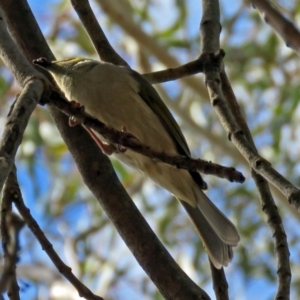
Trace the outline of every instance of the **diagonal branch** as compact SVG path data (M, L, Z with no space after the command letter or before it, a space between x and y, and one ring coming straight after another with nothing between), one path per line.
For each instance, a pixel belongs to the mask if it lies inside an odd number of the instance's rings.
M112 63L117 65L128 66L127 62L120 56L117 53L112 47L109 42L105 35L94 14L91 8L88 0L71 0L71 2L80 19L88 34L101 60L105 61L109 61Z
M206 81L212 104L223 126L227 131L232 142L248 161L253 170L252 174L256 183L260 183L257 186L262 201L263 211L267 214L268 222L272 229L276 228L277 231L273 234L280 236L280 239L275 238L275 244L277 256L278 259L284 257L284 261L279 261L278 266L279 288L283 286L288 288L284 291L278 290L278 293L288 295L289 293L289 284L282 284L282 282L290 282L290 276L286 276L290 273L288 246L286 236L280 216L278 213L277 209L272 209L270 208L276 206L268 186L262 176L267 174L266 179L277 187L281 187L283 182L291 186L294 193L290 193L289 198L289 202L292 199L297 199L298 189L288 182L285 178L272 168L270 164L258 155L257 151L249 141L244 133L240 128L230 110L222 91L221 82L218 72L213 72L207 71L206 76ZM279 268L279 266L284 266L285 266L284 270ZM296 207L298 207L298 202L296 201ZM284 193L286 190L280 189Z
M180 65L179 61L167 51L164 46L159 44L152 36L144 31L134 22L134 18L130 14L128 10L122 10L122 7L127 3L122 0L96 0L96 2L103 10L115 23L138 43L146 49L152 54L157 57L158 60L166 66L176 66ZM187 84L187 86L198 93L203 97L203 101L207 101L207 92L203 84L199 84L199 80L195 78L191 77L183 78L183 82ZM152 76L156 83L158 81Z
M213 287L216 297L217 300L227 300L229 299L228 290L228 284L225 275L224 268L218 269L217 270L209 258L210 269L211 267L211 272L213 280Z
M278 263L277 267L278 271L277 272L279 280L279 284L276 299L289 299L291 279L291 273L289 257L290 256L288 244L286 235L281 218L273 198L268 184L264 178L259 174L252 170L252 175L260 195L263 212L266 214L268 224L272 230L275 243L275 252L277 256ZM255 146L249 128L239 106L226 74L224 70L221 72L222 90L227 101L231 108L232 113L233 112L237 122L242 129L247 139L254 148Z
M210 97L211 103L215 110L223 126L228 133L230 139L247 160L252 168L252 175L257 186L260 196L263 210L266 214L268 219L268 223L274 234L274 238L276 253L278 261L278 278L279 282L276 299L289 299L291 274L289 259L289 253L287 240L281 218L278 212L268 185L266 181L261 175L267 175L266 178L277 187L282 187L283 182L290 187L292 186L293 193L299 194L298 189L290 184L287 180L273 169L270 164L259 156L255 146L245 119L242 114L224 70L222 66L222 59L225 52L219 49L219 32L215 29L220 28L219 19L219 5L217 0L203 0L203 15L200 28L202 36L207 39L207 45L203 44L203 50L202 55L206 55L207 59L204 70L206 83ZM291 192L289 202L293 194ZM281 192L286 192L282 188ZM262 169L261 165L265 166ZM223 90L226 96L224 96Z
M12 167L15 158L16 152L22 140L23 135L29 119L39 100L43 92L44 86L43 82L47 82L40 73L35 70L26 60L8 33L4 19L0 10L0 56L4 62L11 70L17 80L24 88L22 92L12 106L5 126L2 138L0 142L0 191L1 191L4 183Z
M245 179L242 174L231 167L226 167L200 159L195 159L181 155L174 155L163 151L159 151L152 147L143 144L135 137L131 133L118 131L108 126L84 112L83 107L76 107L66 100L57 92L52 91L46 102L51 106L53 106L70 116L74 117L89 128L91 128L96 131L113 144L117 144L120 147L128 148L138 153L153 159L153 160L160 161L173 166L177 168L184 169L191 171L196 171L224 178L232 182L236 182L243 183Z
M19 235L20 231L24 225L23 219L22 221L19 216L12 212L12 203L10 194L8 191L14 183L13 177L10 173L6 181L4 189L3 194L1 205L1 236L2 246L4 257L4 266L3 271L1 275L0 286L0 294L3 294L7 289L7 295L12 299L20 299L19 294L20 289L17 282L16 273L16 265L18 261L19 241Z
M1 191L4 183L11 169L14 162L15 156L18 148L21 143L23 135L29 119L38 102L43 90L43 85L41 81L37 80L27 83L25 87L20 95L12 106L11 111L7 119L2 138L0 142L0 191Z
M270 25L273 29L284 41L287 47L289 47L299 54L300 54L300 33L297 27L289 20L282 15L276 8L274 4L267 0L252 0L253 7L257 9L261 16L265 21L266 23Z
M159 71L143 74L143 76L145 79L153 84L165 82L174 80L197 74L203 72L203 58L201 55L199 58L195 60L185 64L178 67L165 69L166 70Z
M62 275L66 277L71 284L76 288L78 292L80 297L84 297L91 300L103 300L103 298L92 293L72 272L71 268L66 265L55 251L52 245L45 235L41 229L38 224L32 216L29 209L25 205L21 193L17 179L15 166L10 173L10 179L12 176L13 183L6 192L7 192L14 203L29 228L40 243L43 249L47 254L53 263Z
M214 108L223 126L228 133L229 138L248 162L251 167L259 174L281 191L287 198L290 204L294 206L296 210L300 210L300 190L297 188L271 166L271 163L266 160L259 155L251 140L250 142L243 131L237 123L226 100L222 91L221 81L219 73L222 68L216 66L221 63L217 61L224 55L222 51L216 55L207 55L207 64L213 66L211 70L206 69L206 81L212 105Z

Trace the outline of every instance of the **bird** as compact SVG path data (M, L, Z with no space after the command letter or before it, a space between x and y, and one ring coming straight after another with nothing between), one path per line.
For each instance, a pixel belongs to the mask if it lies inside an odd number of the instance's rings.
M189 148L181 130L171 113L155 89L142 75L128 67L120 66L107 62L99 61L87 58L78 57L55 61L50 61L45 58L34 59L33 63L47 70L52 76L69 101L74 101L84 107L87 113L109 126L117 130L123 129L135 136L144 145L152 146L156 149L175 155L191 156ZM117 159L148 177L158 185L167 190L177 198L183 206L193 223L202 241L212 263L218 269L228 265L233 257L233 247L238 245L240 237L235 225L223 214L204 192L207 188L207 185L198 172L178 169L137 153L130 149L121 149L88 127L87 129L103 152Z

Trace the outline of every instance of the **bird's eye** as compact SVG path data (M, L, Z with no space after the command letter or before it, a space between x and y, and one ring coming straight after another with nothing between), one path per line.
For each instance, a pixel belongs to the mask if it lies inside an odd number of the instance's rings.
M35 59L31 62L33 62L33 64L39 65L43 67L47 67L47 66L51 65L51 61L50 61L44 57L40 57L42 58Z

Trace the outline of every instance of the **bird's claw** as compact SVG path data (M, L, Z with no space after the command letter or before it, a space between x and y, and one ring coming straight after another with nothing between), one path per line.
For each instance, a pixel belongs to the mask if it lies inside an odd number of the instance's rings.
M113 153L116 152L116 147L114 145L103 142L101 140L95 133L92 129L86 126L84 126L85 128L97 144L103 153L109 156Z
M123 146L122 147L122 143L120 140L120 142L117 146L117 148L118 152L123 153L125 153L127 150L127 148ZM126 128L127 127L123 126L122 125L121 132L127 132Z
M77 117L73 115L69 117L69 126L73 127L79 124L82 124L82 119ZM73 100L71 100L70 103L72 107L78 109L82 112L84 111L84 105L83 107L80 103Z

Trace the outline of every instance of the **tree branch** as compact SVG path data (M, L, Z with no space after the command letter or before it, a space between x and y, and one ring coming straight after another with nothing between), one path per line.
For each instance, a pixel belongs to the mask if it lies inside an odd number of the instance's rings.
M17 179L16 174L16 168L14 167L10 174L10 178L13 182L13 185L7 186L6 192L10 198L14 203L29 228L40 243L42 248L47 254L60 273L67 278L70 283L76 288L78 292L80 297L84 297L91 300L102 300L104 299L92 293L72 272L71 268L64 264L60 257L54 250L52 245L46 237L41 229L38 224L32 216L29 209L25 205L21 193Z
M18 260L19 240L19 233L24 225L23 219L22 221L19 216L12 212L12 203L10 195L8 191L14 182L11 172L6 181L5 186L3 191L3 195L1 205L1 238L4 257L4 267L1 278L0 283L0 294L3 294L7 289L7 294L10 299L16 300L20 299L19 294L19 287L17 282L16 273L16 265Z
M291 48L300 55L300 32L292 22L286 18L276 9L275 5L271 3L267 0L251 0L253 7L257 9L263 20L272 27L275 32L283 39L286 44L286 46Z
M114 64L129 67L126 61L120 56L117 53L112 47L109 42L104 33L93 12L91 8L88 0L71 0L73 7L77 13L91 40L101 60L105 61L109 61Z
M70 117L75 117L82 124L96 131L113 144L116 144L122 147L128 148L138 153L153 159L153 160L160 161L178 168L193 171L198 171L203 173L217 176L221 178L225 178L232 182L232 181L242 183L245 179L242 174L231 167L226 167L200 159L193 159L189 157L180 155L174 155L163 151L159 151L152 147L143 144L135 137L131 133L118 131L108 126L83 111L82 107L76 107L66 100L57 92L52 91L45 101L49 105L59 109Z
M2 138L0 142L0 167L1 171L0 176L0 190L1 192L4 183L11 169L14 162L15 156L18 148L21 143L24 132L31 114L36 106L42 93L43 89L43 85L41 81L37 80L27 83L25 87L20 95L12 106L10 114L8 115L6 125L5 125Z
M275 252L278 260L277 267L277 272L279 280L279 284L276 299L289 299L291 278L291 273L289 257L290 256L288 244L286 235L283 224L276 205L273 198L267 181L259 174L252 170L252 176L256 184L260 196L262 209L266 215L268 224L273 232L275 247ZM249 128L239 106L226 74L225 71L221 71L222 88L225 97L229 104L238 124L242 129L247 139L256 150Z
M207 64L213 66L214 70L206 69L206 82L210 96L211 102L223 126L228 133L229 138L248 162L251 167L258 173L263 176L266 180L280 190L287 198L290 204L294 206L298 210L300 210L300 191L282 175L272 168L271 163L266 160L259 155L256 149L251 142L249 142L243 131L236 122L234 117L222 92L221 81L219 73L221 70L219 59L224 55L222 51L216 55L208 55L207 58L208 59ZM216 63L220 65L218 69Z
M201 38L201 53L200 57L204 58L203 70L206 77L206 86L207 84L207 77L209 73L206 69L211 66L207 61L207 53L214 53L215 49L219 49L219 35L221 31L220 17L219 6L218 0L202 0L202 17L200 26ZM215 269L211 261L209 259L211 269L213 284L214 291L217 299L228 299L228 286L224 270L220 271ZM209 96L211 97L209 87L208 89ZM222 292L224 289L224 293Z
M161 45L151 36L145 32L134 22L132 16L127 12L129 11L121 8L127 3L121 0L113 0L115 1L107 0L98 0L96 1L106 14L117 24L129 35L138 43L141 45L156 57L161 62L166 66L176 66L180 65L179 61L167 51L163 45ZM189 77L183 79L183 82L187 84L188 87L202 95L202 101L208 101L207 96L207 92L203 84L199 84L199 80L195 78ZM153 77L148 79L154 79L155 83L157 80Z
M160 71L143 74L143 76L145 79L153 84L165 82L170 81L197 74L203 72L203 58L201 55L199 58L195 60L175 68L170 68Z
M2 138L0 142L0 167L1 171L0 176L0 191L1 191L4 183L12 167L16 152L20 144L29 119L43 92L44 87L43 82L47 82L46 78L44 79L42 75L37 72L27 61L9 35L2 15L0 10L0 38L1 42L0 47L0 55L3 61L12 72L19 84L24 86L24 89L11 108L4 130Z
M268 175L264 177L276 186L280 188L281 181L278 181L278 178L284 178L272 168L270 164L259 156L256 149L251 144L246 137L244 132L240 128L236 122L231 112L222 92L221 85L219 74L214 72L206 72L206 80L212 104L223 126L229 134L230 139L247 160L252 168L260 174L254 173L251 174L263 175L267 174L272 176L272 181ZM258 188L263 205L270 206L268 205L275 205L271 194L266 195L261 193L263 191L269 191L268 185L264 183L264 189ZM285 234L279 213L276 217L272 214L267 216L270 220L278 222L280 219L281 226L276 226L276 228L281 231L277 233L284 237ZM288 245L286 241L281 249L277 248L277 241L275 238L275 243L277 251L283 251L286 257L285 261L289 259ZM285 281L288 279L280 276L280 271L278 269L279 281L283 280ZM264 212L275 213L275 210L268 210L264 209ZM259 163L264 164L263 171L261 173L262 168ZM291 185L285 178L284 181ZM288 263L286 269L290 268ZM278 177L273 176L273 174L278 175ZM291 186L297 191L298 191L295 187ZM286 191L281 189L282 193ZM293 193L290 197L295 196ZM282 256L279 254L278 259ZM254 163L258 161L258 164ZM272 198L272 204L270 202Z
M0 142L0 167L1 171L0 176L0 190L1 192L4 183L11 169L14 162L15 156L18 148L21 143L24 132L31 114L36 106L42 93L43 89L42 83L38 80L32 81L27 84L20 95L12 106L11 111L7 119L6 125L5 125L2 138Z
M206 55L207 59L204 69L206 83L210 97L211 103L215 110L223 126L228 133L230 139L247 160L253 169L252 174L260 194L263 210L267 215L269 225L274 232L276 253L278 260L278 274L279 284L276 299L289 299L291 274L289 260L289 250L283 225L267 183L262 176L267 172L267 178L274 184L275 181L277 186L282 186L282 181L290 186L291 184L271 167L269 163L260 157L255 146L246 122L243 116L222 66L223 51L219 49L219 33L217 29L219 26L219 5L217 0L213 1L203 0L203 15L200 28L202 37L207 39L207 46L202 41L203 49L202 55ZM260 164L264 165L264 170L261 175L255 173L261 171ZM298 192L294 185L292 190ZM223 90L227 93L224 98ZM270 180L270 175L274 179Z
M213 280L213 287L216 297L217 300L229 300L228 289L228 284L225 275L224 268L218 269L214 266L210 259L209 258L210 269L211 267L211 272Z
M36 71L34 67L26 60L23 54L19 49L16 44L12 39L6 28L5 18L2 14L0 9L0 41L1 39L0 48L0 55L2 59L5 64L11 71L14 76L18 82L20 86L23 86L30 81L35 79L39 79L46 82L46 78L43 77L40 72Z

